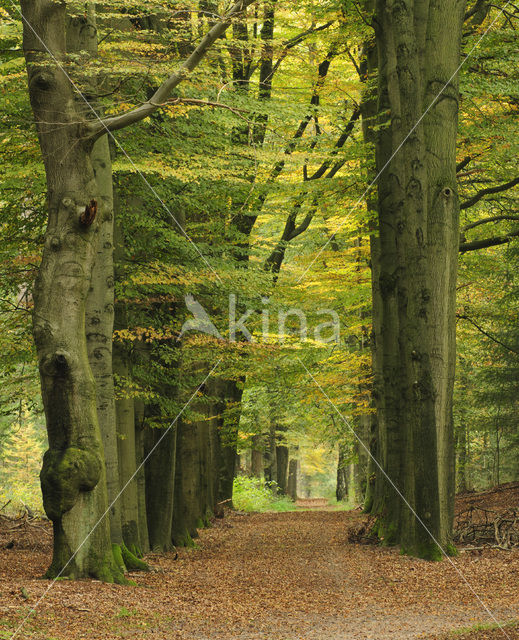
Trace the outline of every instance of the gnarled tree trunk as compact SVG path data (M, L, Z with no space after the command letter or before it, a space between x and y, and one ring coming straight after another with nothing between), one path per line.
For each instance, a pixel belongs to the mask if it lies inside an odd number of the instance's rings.
M24 48L28 74L30 99L36 122L47 178L48 223L41 265L34 287L34 329L50 449L45 453L41 477L44 507L54 526L54 554L47 576L93 576L109 581L124 579L113 561L108 518L101 518L108 506L103 450L98 420L95 383L88 358L85 319L85 307L98 247L99 221L104 219L106 202L100 199L91 159L92 145L83 139L81 127L82 115L78 108L77 96L70 82L48 51L58 60L64 61L66 52L66 29L68 18L65 4L44 0L23 0L22 7L24 18Z

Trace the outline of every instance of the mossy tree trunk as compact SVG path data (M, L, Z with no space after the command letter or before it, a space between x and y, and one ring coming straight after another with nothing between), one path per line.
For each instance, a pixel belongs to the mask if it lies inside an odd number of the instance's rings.
M423 522L423 526L383 476L379 473L379 531L386 541L400 543L406 552L434 560L442 555L430 534L445 548L449 549L453 504L453 457L452 400L455 350L454 319L456 270L459 236L458 232L459 204L457 194L455 157L459 92L457 77L452 77L459 65L464 3L453 0L415 0L411 3L377 0L375 16L378 51L378 112L384 125L378 132L376 143L377 168L381 172L378 181L379 273L381 344L376 347L381 360L383 428L379 430L384 468Z
M85 319L88 355L96 387L97 412L102 438L105 465L111 537L112 543L122 545L121 512L121 503L117 500L119 489L118 457L115 424L115 406L112 364L112 339L114 320L114 205L111 158L107 135L103 136L94 143L91 153L91 159L98 192L97 205L99 210L98 215L97 247L85 309ZM85 14L68 18L66 31L67 53L86 51L94 58L97 54L97 33L94 8L90 3ZM85 92L87 99L95 104L96 78L83 78L84 85L91 88L91 92ZM81 97L77 95L78 108L81 112L88 108Z
M66 60L67 5L45 0L22 1L23 14L31 28L24 23L23 45L27 66L30 99L35 118L46 172L48 219L41 265L34 286L34 335L37 351L50 449L45 453L41 477L44 507L54 526L54 556L46 576L54 577L60 574L73 577L92 576L109 581L123 581L123 576L113 560L108 517L102 518L108 506L103 447L98 419L95 383L88 357L85 320L87 296L92 282L92 271L97 254L100 225L111 212L103 210L108 204L101 198L91 159L92 145L82 136L83 102L81 109L71 83L48 52L47 47L58 60Z

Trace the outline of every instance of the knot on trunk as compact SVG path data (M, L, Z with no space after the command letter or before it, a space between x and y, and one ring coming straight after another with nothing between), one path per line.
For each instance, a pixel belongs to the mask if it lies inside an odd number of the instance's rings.
M73 507L77 500L80 492L91 491L99 481L101 473L101 460L95 451L72 446L62 450L48 450L44 455L42 469L40 475L43 497L43 502L46 514L53 521L58 519Z
M62 349L58 349L53 353L49 354L43 358L41 363L44 373L48 375L63 377L69 373L73 364L73 358L68 352ZM45 337L48 333L48 327L46 332L40 332L39 328L37 335L35 326L35 337L36 339Z

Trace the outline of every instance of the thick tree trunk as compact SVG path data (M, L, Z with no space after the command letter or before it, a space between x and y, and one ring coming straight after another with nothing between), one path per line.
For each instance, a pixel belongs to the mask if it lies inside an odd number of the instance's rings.
M54 554L47 576L94 576L107 581L122 581L123 577L113 560L108 517L100 520L108 506L102 443L97 414L95 383L88 359L85 322L85 307L97 250L99 224L109 212L104 211L90 156L92 149L82 138L77 100L73 87L30 28L24 23L24 49L27 65L30 99L36 122L46 173L48 194L47 199L49 215L41 266L34 287L34 334L37 350L50 449L45 453L41 477L44 507L54 526ZM58 59L63 59L66 49L66 5L46 0L22 1L23 16Z
M141 464L144 459L145 453L145 448L144 443L145 437L144 402L140 399L134 399L135 435L136 465L138 470L136 474L138 510L138 520L139 538L142 554L147 553L150 549L146 507L145 468Z
M464 3L442 0L433 4L420 0L408 5L377 0L376 11L379 77L378 110L383 120L390 114L390 124L379 131L377 139L378 203L380 254L378 281L381 300L381 345L377 345L381 359L384 426L379 432L385 470L417 514L417 518L380 474L379 532L387 542L399 542L406 552L433 559L442 555L431 534L442 547L449 550L454 497L453 474L452 393L454 374L454 316L459 207L456 186L456 144L458 97L457 78L451 78L459 63ZM436 103L422 116L434 99ZM447 83L439 99L435 98Z
M172 526L174 503L174 493L177 431L177 427L176 424L165 433L163 428L147 428L145 434L145 456L153 450L145 465L146 499L146 510L150 548L156 552L164 552L172 549Z
M175 486L174 507L172 523L172 538L175 545L180 546L193 546L192 538L197 536L197 521L200 517L198 493L199 489L199 454L198 450L199 442L197 430L194 423L180 419L178 423Z

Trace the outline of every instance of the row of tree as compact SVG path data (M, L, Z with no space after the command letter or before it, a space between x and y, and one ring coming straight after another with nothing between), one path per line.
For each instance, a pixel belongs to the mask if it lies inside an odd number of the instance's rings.
M511 173L513 148L483 153L489 133L471 136L496 56L477 58L471 50L482 29L492 26L492 39L511 56L512 13L495 26L489 5L440 2L307 5L295 11L280 1L238 2L224 13L215 2L99 6L38 0L5 7L12 47L5 71L17 91L10 112L23 114L16 128L4 209L14 215L2 228L13 233L7 261L12 269L6 289L9 304L31 310L49 445L41 475L45 511L54 524L54 556L48 575L93 576L122 582L124 568L145 568L138 556L149 549L164 550L189 542L203 523L231 499L239 438L253 449L252 459L285 491L288 478L287 430L317 429L323 439L342 442L343 459L354 426L358 484L366 493L366 508L378 516L377 532L386 542L402 544L406 551L433 559L450 548L455 479L453 406L458 253L505 244L517 234L513 227L483 240L460 239L459 211L475 211L462 232L467 235L481 223L514 224L511 212L481 217L493 193L507 193L518 181ZM302 314L293 314L283 344L275 341L275 312L290 307L304 309L305 322L318 324L323 307L340 314L342 337L299 344ZM47 184L42 185L42 167L20 184L33 141L26 129L28 107L21 86L18 44L21 26L31 108L37 129ZM31 359L25 346L12 356L8 378L24 382L25 396L34 380L19 364ZM211 337L182 331L190 309L200 318L200 307L212 319ZM500 94L501 135L510 138L506 115L517 108L510 78ZM459 123L461 53L470 54L470 74L462 95L471 97ZM27 322L14 313L11 332L27 337ZM243 331L237 341L221 339L228 324ZM463 156L456 151L461 131ZM481 173L491 186L477 183Z

